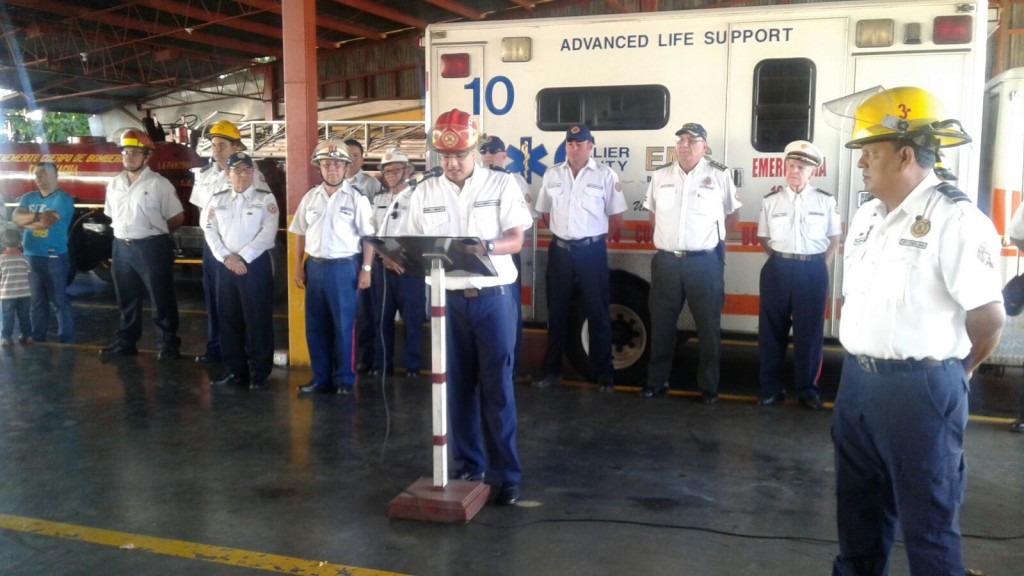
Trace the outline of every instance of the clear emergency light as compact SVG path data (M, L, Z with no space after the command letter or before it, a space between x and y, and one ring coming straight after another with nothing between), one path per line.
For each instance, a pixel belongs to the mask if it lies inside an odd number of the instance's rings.
M501 50L502 62L527 62L531 60L531 39L528 37L507 37L502 39Z
M442 78L465 78L469 76L469 53L452 53L441 55L441 62L442 66L441 73Z

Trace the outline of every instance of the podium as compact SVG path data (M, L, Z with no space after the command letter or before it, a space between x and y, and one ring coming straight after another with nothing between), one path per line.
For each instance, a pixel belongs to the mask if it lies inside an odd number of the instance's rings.
M430 277L432 381L432 421L433 477L421 477L389 503L388 517L451 523L468 523L487 502L491 487L481 482L448 479L447 421L446 338L446 303L445 282L446 276L497 276L496 271L479 238L463 237L398 236L363 238L379 255L401 265L406 273Z

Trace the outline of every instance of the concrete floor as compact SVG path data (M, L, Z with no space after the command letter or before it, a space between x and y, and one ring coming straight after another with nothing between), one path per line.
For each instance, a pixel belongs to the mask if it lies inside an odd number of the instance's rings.
M722 383L723 401L712 407L698 403L691 384L696 352L690 344L680 346L672 396L645 401L629 386L604 395L588 384L569 382L553 390L517 386L520 455L524 465L523 501L516 508L485 507L468 526L388 519L387 504L415 480L431 474L430 386L425 382L361 379L355 396L298 398L293 389L309 380L307 369L275 369L267 390L211 389L209 371L187 360L162 364L154 358L152 325L146 324L140 357L100 364L96 352L113 334L117 315L109 288L89 276L74 283L79 345L41 345L0 350L0 574L128 574L191 575L306 574L533 575L592 574L697 575L826 575L836 551L829 411L815 413L792 404L771 408L756 407L756 350L749 342L726 345ZM1024 575L1024 436L1006 432L1023 376L1021 369L1008 369L1002 377L977 376L967 437L970 471L962 522L968 566L991 575ZM188 277L179 282L184 352L201 352L205 322L198 283ZM828 354L823 377L824 398L833 399L842 357L835 349ZM543 331L528 331L525 363L534 365L543 346ZM902 547L894 552L892 575L908 575ZM278 346L286 343L284 316L277 319Z

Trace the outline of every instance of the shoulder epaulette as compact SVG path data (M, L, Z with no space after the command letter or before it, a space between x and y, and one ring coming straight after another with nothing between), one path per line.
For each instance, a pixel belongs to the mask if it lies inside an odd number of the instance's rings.
M729 170L727 166L721 163L716 161L709 157L705 157L709 165L721 171Z
M670 162L665 164L654 167L654 171L657 171L671 166L676 162Z
M821 194L831 197L833 196L831 193L821 189L817 188L815 189Z
M491 164L493 165L489 165L490 170L506 173L511 173L506 168Z
M264 189L255 189L255 192L265 194L271 194L272 196L272 192L268 190Z
M218 196L225 193L231 192L233 190L230 188L225 188L219 191L215 192L214 192L212 196Z
M936 190L953 202L970 202L970 198L962 191L955 186L946 182L942 182L936 186Z
M210 162L205 166L201 168L200 167L199 173L203 173L211 169L215 164L214 162Z
M779 193L779 190L774 190L774 191L767 193L769 194L764 195L764 198L766 198L770 197Z

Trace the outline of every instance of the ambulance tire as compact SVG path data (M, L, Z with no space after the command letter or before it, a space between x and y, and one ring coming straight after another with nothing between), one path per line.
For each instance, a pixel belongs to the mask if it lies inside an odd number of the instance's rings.
M644 281L627 273L611 272L611 301L610 308L612 339L612 354L615 371L615 381L617 385L640 387L644 385L650 353L651 336L648 303L649 285ZM572 366L581 376L593 381L588 359L589 343L589 329L584 307L580 298L576 298L570 317L569 338L566 348L567 356Z

